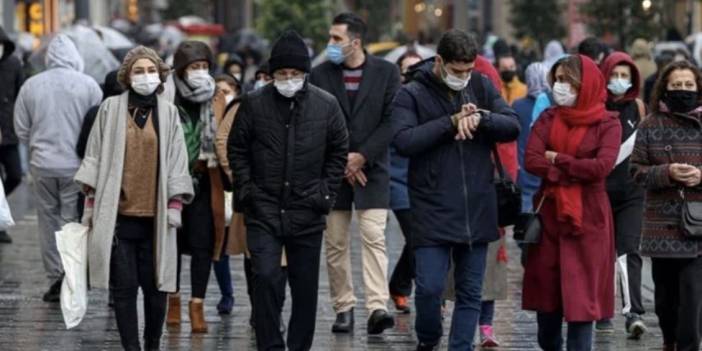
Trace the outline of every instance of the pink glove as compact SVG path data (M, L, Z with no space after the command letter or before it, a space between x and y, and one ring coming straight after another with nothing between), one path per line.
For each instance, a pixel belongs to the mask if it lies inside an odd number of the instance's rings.
M171 199L168 204L167 215L168 223L170 227L176 228L180 228L182 224L181 214L182 210L182 203L180 199Z

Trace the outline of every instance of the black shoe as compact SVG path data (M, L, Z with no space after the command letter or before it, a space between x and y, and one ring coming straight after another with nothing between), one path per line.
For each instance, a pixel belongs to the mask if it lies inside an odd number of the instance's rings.
M353 329L354 322L354 318L353 307L349 311L338 313L335 321L332 327L332 333L350 333Z
M628 313L626 316L626 321L625 325L628 335L628 339L639 340L641 336L647 332L647 328L643 320L640 315L633 313Z
M614 333L614 326L611 320L609 319L603 319L605 320L600 320L596 322L595 327L596 331L599 333L609 334Z
M0 243L4 244L8 244L12 243L12 239L8 234L6 231L0 231Z
M394 319L391 314L384 310L376 310L372 312L371 316L368 320L367 327L367 333L370 335L374 335L381 334L384 330L389 329L394 327Z
M49 289L43 296L43 301L48 302L60 302L61 285L64 278L60 278L53 283Z
M436 345L421 343L420 342L417 346L416 351L433 351L436 349Z
M231 314L232 311L235 303L235 300L233 295L223 295L217 305L217 309L219 314L224 314L226 315Z

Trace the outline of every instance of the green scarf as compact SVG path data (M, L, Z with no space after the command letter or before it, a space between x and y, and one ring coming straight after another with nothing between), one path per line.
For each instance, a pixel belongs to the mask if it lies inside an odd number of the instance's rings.
M199 158L201 143L201 135L203 127L203 123L201 123L200 119L196 119L190 118L185 110L180 107L179 108L181 119L181 126L184 133L191 175L192 175L195 165Z

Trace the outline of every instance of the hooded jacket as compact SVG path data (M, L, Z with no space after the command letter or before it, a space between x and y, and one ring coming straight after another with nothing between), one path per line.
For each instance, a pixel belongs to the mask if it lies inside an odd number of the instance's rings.
M516 114L507 104L487 77L478 73L473 73L470 84L459 93L451 92L432 71L434 64L433 58L420 63L412 74L412 81L402 86L395 96L392 109L393 143L399 154L410 158L408 183L413 220L413 245L417 247L424 246L487 243L498 239L497 208L494 181L494 165L491 157L494 144L515 141L519 133L519 125ZM459 111L462 105L470 102L492 112L483 115L474 140L455 141L456 130L449 117ZM480 85L483 92L476 93Z
M15 106L14 113L15 130L20 141L31 146L30 167L35 176L52 177L72 177L80 165L80 160L74 151L84 117L89 108L100 103L103 94L97 82L89 76L82 73L83 61L73 43L66 35L58 34L50 43L47 50L47 70L28 79L20 90Z
M0 26L0 43L3 47L3 53L0 57L0 88L0 123L1 145L16 145L18 140L14 130L13 116L14 104L24 79L22 67L20 60L13 54L15 50L15 45L9 38Z
M641 76L637 67L632 59L628 54L621 52L614 52L607 57L601 64L601 69L606 81L609 82L609 78L616 66L623 65L628 65L631 70L631 87L622 97L618 98L608 90L608 97L606 106L609 111L617 112L622 129L622 136L620 150L615 168L610 174L607 179L607 186L608 190L627 190L636 185L629 173L629 159L635 142L638 125L645 116L641 114L640 110L645 110L641 101L637 102L640 91Z

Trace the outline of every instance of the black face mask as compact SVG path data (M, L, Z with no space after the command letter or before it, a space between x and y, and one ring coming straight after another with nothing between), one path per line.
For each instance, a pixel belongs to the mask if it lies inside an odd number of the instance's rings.
M516 75L516 71L508 70L506 71L502 71L500 72L500 76L503 82L508 83L512 81Z
M696 91L676 90L667 90L663 98L664 102L671 112L681 113L685 113L691 111L697 107L698 107L698 94Z

